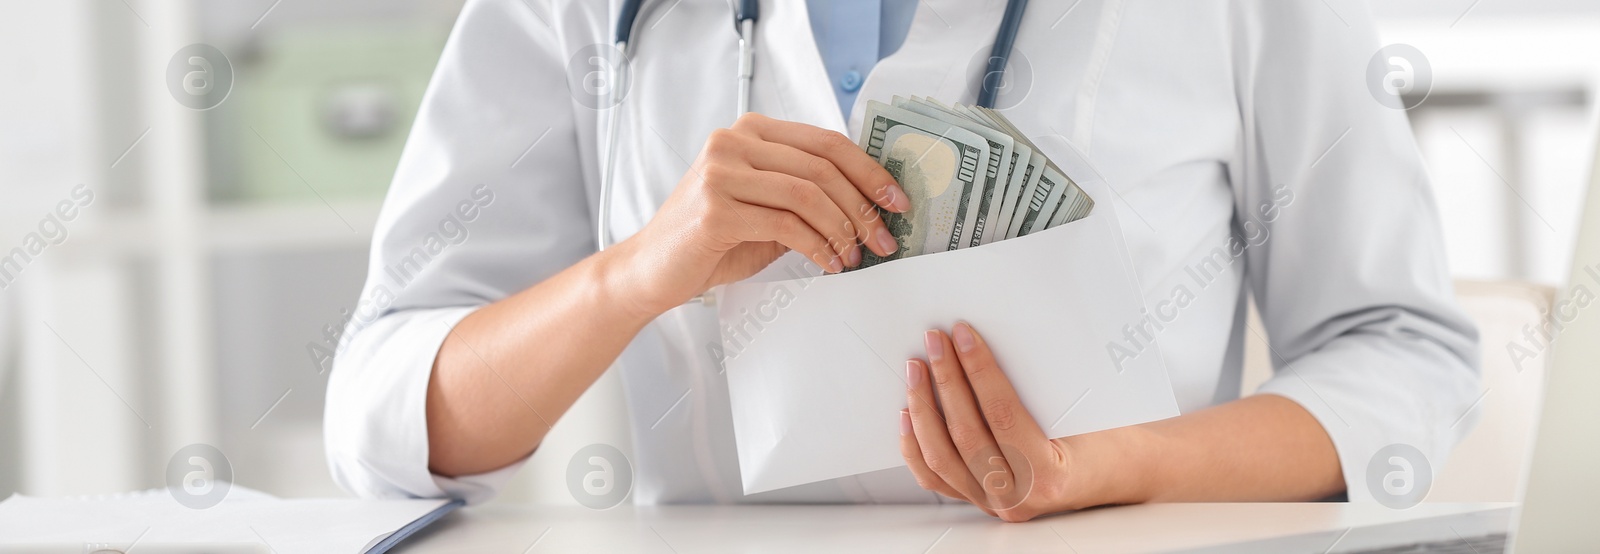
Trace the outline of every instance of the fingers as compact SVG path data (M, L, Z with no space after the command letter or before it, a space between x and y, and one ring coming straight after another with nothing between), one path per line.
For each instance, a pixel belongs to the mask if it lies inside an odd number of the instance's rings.
M901 453L921 487L949 496L952 490L996 517L1009 521L1025 521L1060 506L1034 497L1037 474L1036 462L1045 462L1049 482L1058 484L1065 471L1059 459L1052 463L1047 455L1054 447L1022 405L1015 391L1000 369L986 343L968 323L958 323L949 335L937 330L927 331L925 339L929 363L913 360L907 363L909 432L902 426ZM918 413L943 414L943 426ZM936 394L940 409L935 411L928 397Z
M971 500L952 487L930 469L924 459L916 436L912 429L912 423L909 410L902 410L899 412L901 431L900 447L902 455L913 475L917 479L919 486L952 499L971 502Z
M1033 417L1026 410L1009 380L1000 370L991 350L981 336L967 323L958 321L951 333L956 354L989 429L997 442L1010 445L1044 444L1048 439Z
M793 212L733 201L719 196L715 201L735 216L732 228L726 231L735 237L737 242L775 242L804 255L819 266L835 274L843 269L842 260L825 238Z
M909 199L887 171L844 135L809 125L775 119L751 113L741 117L734 126L735 130L748 131L765 141L785 144L827 160L837 168L861 194L887 210L900 213L910 208Z
M855 237L855 226L834 201L813 182L786 173L756 170L739 170L736 175L722 176L717 182L739 181L743 186L721 186L718 193L734 201L795 213L827 242L833 254L840 256L846 266L858 265L861 259L861 252Z
M942 481L970 502L984 507L985 495L978 482L952 442L944 420L934 406L934 395L926 364L919 360L909 360L906 365L907 377L907 398L913 441L918 450L921 463L934 478L923 476L918 479L923 487L932 490ZM907 441L902 440L903 447Z
M805 179L815 184L848 216L851 226L852 242L859 242L881 256L889 256L899 247L883 220L878 208L828 160L782 143L755 141L748 158L755 169L779 172Z
M932 375L951 441L972 475L981 476L980 483L988 494L1004 493L1011 482L1009 466L977 404L960 361L947 335L940 330L930 330L925 335L925 344Z

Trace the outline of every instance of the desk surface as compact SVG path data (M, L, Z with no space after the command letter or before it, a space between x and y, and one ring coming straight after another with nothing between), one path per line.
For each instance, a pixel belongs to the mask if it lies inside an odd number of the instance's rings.
M1375 504L1317 503L1239 503L1235 504L1158 504L1107 508L1057 515L1019 524L1005 524L969 507L953 505L878 506L846 505L814 506L701 506L619 507L604 511L558 506L487 506L462 509L404 545L400 552L415 554L446 552L655 552L683 554L705 552L1009 552L1147 552L1194 548L1306 533L1303 543L1320 552L1338 543L1341 548L1359 541L1361 530L1349 532L1351 528L1480 512L1488 514L1482 526L1504 531L1510 504L1423 504L1401 512ZM1457 520L1450 532L1471 535L1478 530Z

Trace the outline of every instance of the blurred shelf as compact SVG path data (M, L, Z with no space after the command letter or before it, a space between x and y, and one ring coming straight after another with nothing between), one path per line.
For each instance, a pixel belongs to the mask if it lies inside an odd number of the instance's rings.
M1411 44L1426 55L1431 66L1435 92L1455 93L1586 90L1600 83L1600 58L1584 54L1600 51L1600 15L1572 15L1559 18L1525 16L1492 18L1471 12L1453 24L1451 20L1439 18L1403 18L1380 21L1378 25L1381 42Z
M364 248L370 244L381 205L381 199L337 200L327 203L237 203L210 205L199 216L195 228L204 247L209 253L318 250L334 248ZM136 208L119 208L86 222L82 229L72 228L67 248L84 255L157 255L164 248L160 230L150 214Z

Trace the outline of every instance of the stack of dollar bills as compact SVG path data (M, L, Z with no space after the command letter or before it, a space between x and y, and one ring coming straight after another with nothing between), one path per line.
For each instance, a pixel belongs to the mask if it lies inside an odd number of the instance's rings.
M866 250L856 270L899 258L966 248L1037 232L1087 217L1095 203L1002 114L980 106L946 105L932 99L894 97L892 106L870 101L861 136L861 146L893 175L909 197L911 209L901 214L879 210L900 248L890 256L880 257Z

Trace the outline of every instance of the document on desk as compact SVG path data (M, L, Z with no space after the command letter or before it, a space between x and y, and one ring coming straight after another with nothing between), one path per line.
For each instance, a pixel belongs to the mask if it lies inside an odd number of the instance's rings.
M52 547L71 546L73 552L86 552L87 545L101 545L133 552L187 551L181 547L196 544L215 545L264 546L258 550L234 548L220 550L225 552L366 553L385 552L401 538L417 531L460 504L447 499L366 500L362 499L281 499L234 485L220 503L201 510L181 504L165 489L97 497L43 498L15 495L0 503L0 552L56 552Z
M1172 417L1179 414L1154 332L1138 337L1143 347L1130 349L1124 331L1144 327L1147 311L1119 226L1114 193L1076 151L1057 140L1040 148L1090 196L1103 200L1084 218L1038 232L974 247L904 258L857 271L825 276L792 252L753 278L721 288L717 298L723 367L727 376L743 489L751 494L905 465L899 451L899 411L906 407L904 361L923 357L923 331L967 321L983 334L1028 411L1052 439Z

